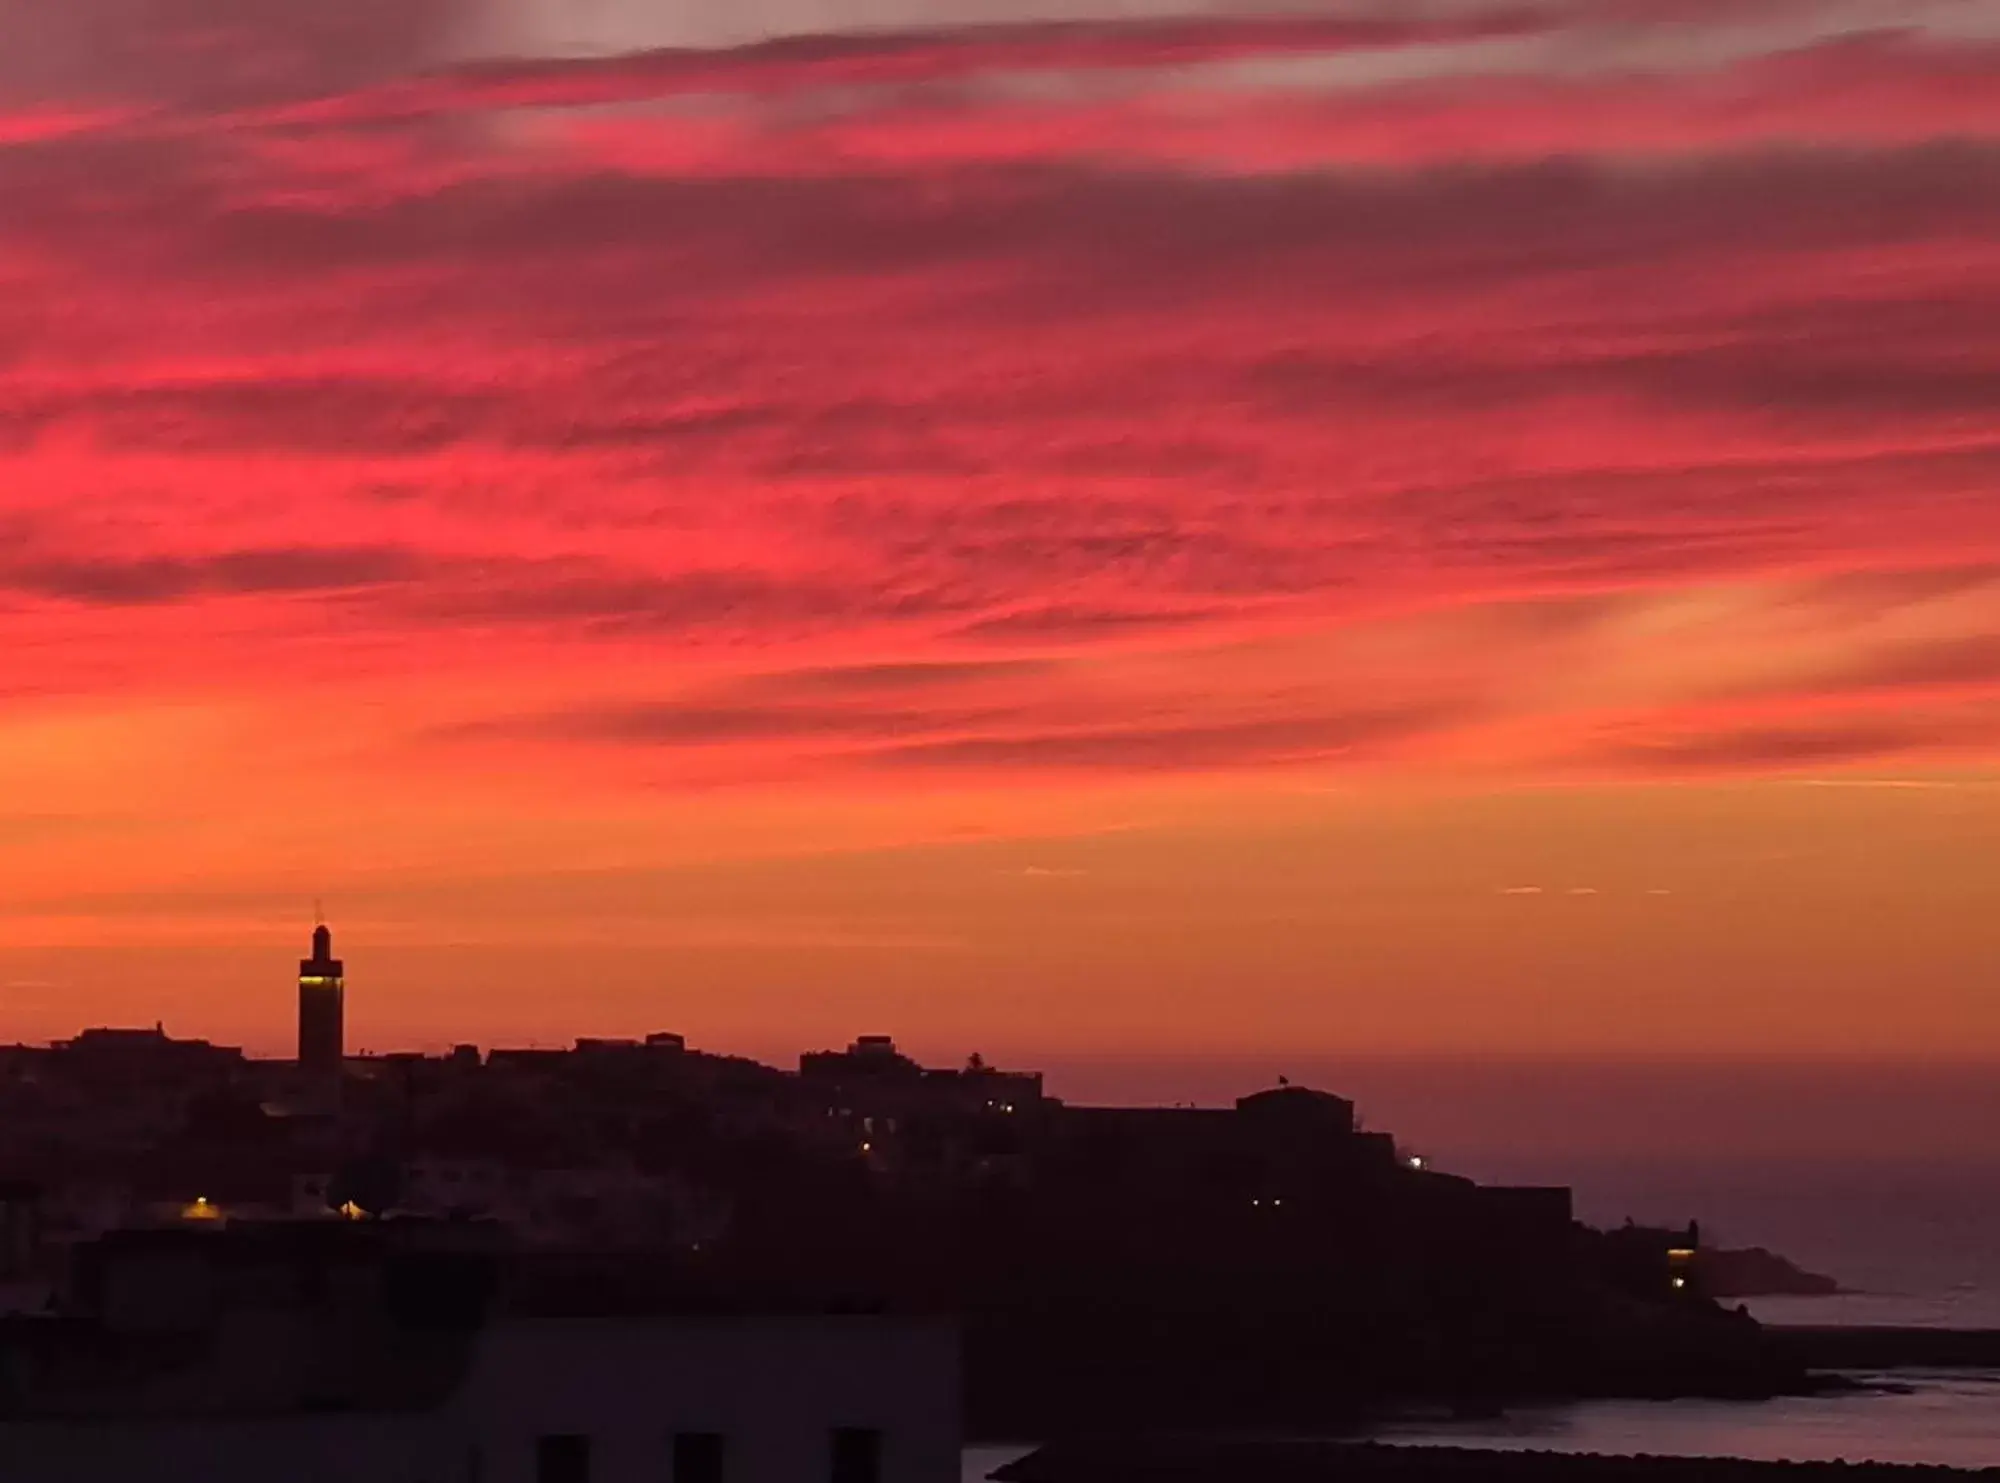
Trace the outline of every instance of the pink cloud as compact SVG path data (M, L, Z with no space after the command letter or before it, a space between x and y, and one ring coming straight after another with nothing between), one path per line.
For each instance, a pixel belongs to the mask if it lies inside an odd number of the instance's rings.
M755 49L475 66L451 51L437 16L369 9L304 31L251 0L177 0L88 77L64 73L53 30L0 96L39 92L0 118L0 371L0 617L31 688L250 683L279 655L354 678L425 658L492 679L556 651L593 677L673 646L723 651L722 669L876 676L884 688L773 697L596 692L510 708L483 696L412 744L725 751L878 775L1213 770L1466 757L1503 720L1519 765L1672 771L1803 766L1910 750L1904 724L1765 715L1771 683L1677 681L1644 703L1466 690L1469 659L1526 663L1573 635L1491 631L1412 656L1393 681L1286 657L1258 679L1207 672L1212 647L1331 644L1446 612L1942 570L1999 548L2000 155L1991 105L2000 51L1950 35L1824 37L1805 6L1762 9L1781 41L1599 69L1557 67L1545 43L1606 32L1592 8L1480 13L1456 22L1195 20L797 40ZM1980 689L1994 667L1967 608L1934 634L1851 637L1844 664L1799 664L1794 696ZM1079 710L1067 665L1107 654L1149 656L1138 693ZM1642 7L1628 20L1721 37L1729 15ZM1605 713L1641 718L1606 740Z

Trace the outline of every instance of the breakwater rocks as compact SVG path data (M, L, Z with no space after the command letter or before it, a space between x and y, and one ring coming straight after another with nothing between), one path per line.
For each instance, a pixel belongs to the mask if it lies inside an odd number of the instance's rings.
M1055 1443L994 1472L997 1483L1974 1483L2000 1483L2000 1469L1976 1470L1882 1464L1753 1462L1734 1459L1517 1452L1308 1440L1125 1438Z
M2000 1330L1954 1329L1877 1326L1821 1327L1767 1327L1770 1346L1796 1364L1812 1370L1881 1370L1903 1368L2000 1368Z

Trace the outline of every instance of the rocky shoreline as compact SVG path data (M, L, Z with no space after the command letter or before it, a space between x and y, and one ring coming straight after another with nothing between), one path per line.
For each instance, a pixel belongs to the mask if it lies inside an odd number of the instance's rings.
M1752 1462L1736 1459L1521 1452L1315 1440L1141 1437L1068 1442L1049 1445L992 1473L996 1483L1945 1483L2000 1480L2000 1469L1975 1470L1890 1464Z

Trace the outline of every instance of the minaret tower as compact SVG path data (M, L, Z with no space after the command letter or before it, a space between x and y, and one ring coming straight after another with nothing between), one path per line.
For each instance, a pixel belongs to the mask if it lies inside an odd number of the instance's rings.
M298 1063L303 1070L331 1075L339 1073L344 1061L344 972L342 962L332 956L331 932L323 923L314 930L312 956L300 962L298 993Z

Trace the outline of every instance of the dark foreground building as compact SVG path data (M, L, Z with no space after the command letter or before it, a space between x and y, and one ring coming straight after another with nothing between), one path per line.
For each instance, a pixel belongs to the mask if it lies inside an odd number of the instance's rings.
M639 1290L596 1282L537 1282L474 1227L362 1223L123 1233L78 1253L75 1281L60 1314L0 1325L0 1476L12 1483L124 1483L151 1477L241 1483L658 1483L955 1483L960 1443L955 1339L947 1327L913 1319L677 1301L671 1292Z

